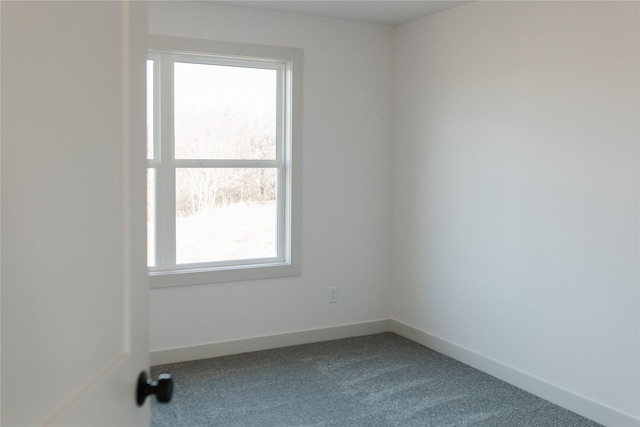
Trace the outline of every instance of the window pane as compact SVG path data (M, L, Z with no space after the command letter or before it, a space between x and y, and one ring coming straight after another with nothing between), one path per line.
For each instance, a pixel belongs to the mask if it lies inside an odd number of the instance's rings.
M153 147L154 141L154 95L153 91L154 85L154 60L147 60L147 131L147 159L154 159L154 151Z
M176 258L177 264L263 258L272 258L277 256L277 215L276 190L277 170L273 168L226 168L214 169L182 168L176 170Z
M147 171L147 238L148 266L152 267L156 266L156 247L155 243L156 239L156 202L155 183L156 179L155 169L149 168Z
M276 159L277 70L175 62L174 67L174 83L175 159Z

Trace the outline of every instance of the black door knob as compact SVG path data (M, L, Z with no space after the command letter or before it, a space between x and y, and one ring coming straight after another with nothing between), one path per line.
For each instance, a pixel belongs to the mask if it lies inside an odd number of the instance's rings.
M147 396L154 393L158 402L167 403L171 400L173 389L173 381L170 374L165 373L158 375L158 381L153 381L148 379L146 373L143 371L139 374L136 395L137 405L142 406Z

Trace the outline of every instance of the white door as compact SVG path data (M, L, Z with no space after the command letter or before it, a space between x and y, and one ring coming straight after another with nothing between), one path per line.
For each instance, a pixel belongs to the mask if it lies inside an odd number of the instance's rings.
M2 426L78 425L83 426L149 425L149 402L139 409L134 399L138 372L148 369L146 268L145 263L145 95L146 5L141 2L0 2L1 25L1 250Z

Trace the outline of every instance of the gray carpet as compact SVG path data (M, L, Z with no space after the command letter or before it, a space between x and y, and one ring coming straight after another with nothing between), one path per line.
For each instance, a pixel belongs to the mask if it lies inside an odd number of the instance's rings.
M443 426L541 426L599 426L593 422L452 359L392 333L381 334L153 367L152 372L154 379L160 371L172 373L175 383L173 401L165 406L152 400L152 427L209 426Z

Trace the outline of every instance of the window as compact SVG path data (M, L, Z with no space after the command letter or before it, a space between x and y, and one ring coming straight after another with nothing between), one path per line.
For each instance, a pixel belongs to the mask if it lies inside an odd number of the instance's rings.
M148 268L152 287L160 287L286 276L300 274L299 198L300 128L299 124L301 56L300 49L269 47L154 36L151 40L147 64L147 180Z

